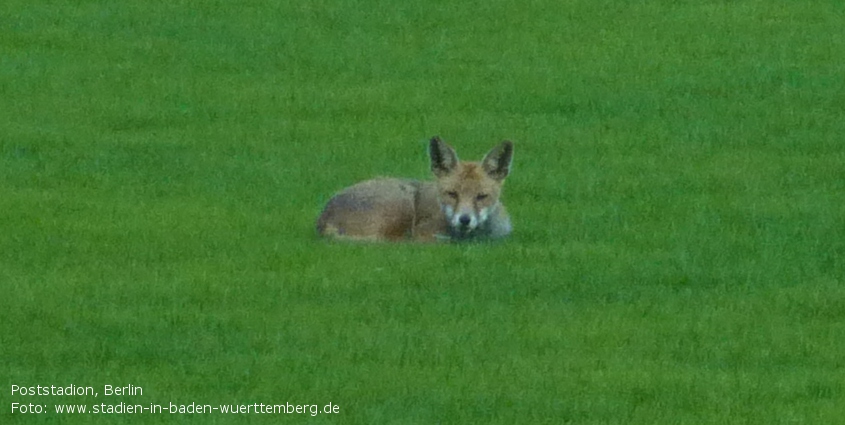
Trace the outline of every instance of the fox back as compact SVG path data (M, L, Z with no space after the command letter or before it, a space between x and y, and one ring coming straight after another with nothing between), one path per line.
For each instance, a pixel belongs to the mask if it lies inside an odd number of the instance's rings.
M422 182L414 180L391 178L378 178L362 182L347 188L335 195L327 204L317 221L318 233L325 236L352 240L396 241L409 239L419 241L449 240L454 241L505 237L512 229L509 217L500 201L502 185L509 172L513 154L513 144L508 141L503 142L489 152L481 162L461 162L454 149L437 137L430 140L429 152L432 171L437 180L433 182Z

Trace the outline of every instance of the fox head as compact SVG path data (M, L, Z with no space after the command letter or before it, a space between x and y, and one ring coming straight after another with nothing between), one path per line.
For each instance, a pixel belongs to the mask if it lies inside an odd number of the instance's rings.
M509 141L504 141L487 153L481 162L460 162L455 151L438 137L433 137L430 142L429 152L431 160L431 169L437 180L439 201L443 212L449 224L451 233L458 237L469 237L478 229L482 228L488 223L488 219L500 209L499 198L502 185L509 172L513 154L513 144Z

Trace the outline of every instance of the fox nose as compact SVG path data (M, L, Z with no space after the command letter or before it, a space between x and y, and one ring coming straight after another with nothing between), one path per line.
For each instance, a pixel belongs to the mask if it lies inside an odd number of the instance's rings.
M459 217L459 221L462 226L468 226L471 222L471 217L468 215L464 214Z

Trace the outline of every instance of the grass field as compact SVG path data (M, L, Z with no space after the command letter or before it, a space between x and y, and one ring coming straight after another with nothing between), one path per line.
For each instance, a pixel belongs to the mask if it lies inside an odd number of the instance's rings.
M824 0L642 1L429 1L86 1L6 0L0 6L0 355L0 424L58 423L627 424L845 424L845 31L845 3ZM325 200L342 187L377 174L428 178L427 139L437 133L450 142L464 159L477 159L502 138L515 140L515 161L503 198L514 220L515 234L503 243L464 245L352 245L319 240L313 224ZM112 404L329 404L340 407L337 414L56 414L55 406ZM100 396L28 396L12 393L12 386L92 386ZM104 385L140 385L144 394L105 397ZM13 403L46 405L42 414L12 413Z

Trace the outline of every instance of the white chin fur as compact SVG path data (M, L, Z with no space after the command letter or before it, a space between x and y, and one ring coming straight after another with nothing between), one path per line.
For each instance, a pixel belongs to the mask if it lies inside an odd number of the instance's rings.
M489 217L489 208L484 208L479 211L479 220L478 218L479 223L481 223L486 222Z

